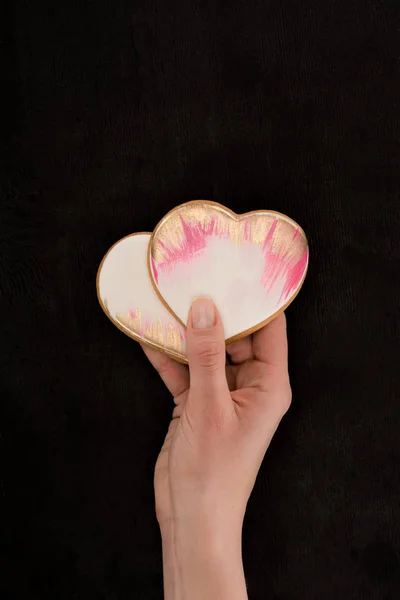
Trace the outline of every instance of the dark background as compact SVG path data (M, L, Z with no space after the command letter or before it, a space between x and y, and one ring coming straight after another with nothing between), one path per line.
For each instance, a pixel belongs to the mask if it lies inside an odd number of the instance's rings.
M95 287L96 268L108 247L127 233L151 229L173 205L195 198L214 199L239 212L268 207L287 214L304 226L310 240L311 258L309 275L298 299L288 310L293 403L265 459L248 508L244 531L244 559L250 600L398 600L400 596L400 360L400 5L398 0L214 0L6 1L1 19L3 121L0 232L1 365L1 497L2 509L0 600L160 600L162 596L161 549L153 504L152 471L171 413L172 401L136 344L110 324L97 303Z

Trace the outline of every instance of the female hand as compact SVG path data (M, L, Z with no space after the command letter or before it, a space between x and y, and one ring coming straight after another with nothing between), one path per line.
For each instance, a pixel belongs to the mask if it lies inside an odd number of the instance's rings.
M291 394L287 364L286 320L283 314L252 336L240 340L225 347L223 327L218 311L210 299L197 299L192 305L187 328L187 350L189 369L166 356L146 347L145 352L176 401L172 420L155 468L155 488L156 510L163 541L165 598L169 600L225 599L234 600L247 598L241 558L241 529L246 506L265 452L281 419L290 406ZM226 366L226 350L232 364Z

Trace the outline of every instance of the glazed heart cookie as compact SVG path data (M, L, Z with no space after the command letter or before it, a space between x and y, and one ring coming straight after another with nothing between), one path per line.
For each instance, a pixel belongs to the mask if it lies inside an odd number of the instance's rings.
M221 205L210 201L198 200L178 206L166 215L155 228L150 240L148 258L149 270L155 289L164 303L182 325L186 323L191 303L196 297L207 296L213 299L220 312L224 326L227 344L260 328L274 318L290 304L298 293L306 275L309 254L306 236L298 224L282 214L264 210L238 215Z
M147 268L147 253L151 233L139 233L130 235L120 240L107 252L100 265L97 276L97 293L100 304L106 314L116 326L129 336L136 340L168 354L177 360L186 362L185 353L185 329L166 308L157 295L152 285Z

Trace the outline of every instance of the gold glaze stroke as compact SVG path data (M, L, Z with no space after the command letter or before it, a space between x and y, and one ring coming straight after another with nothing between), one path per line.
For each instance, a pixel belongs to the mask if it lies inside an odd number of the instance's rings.
M239 216L229 212L225 207L209 201L193 201L174 210L156 227L157 235L153 234L150 246L151 255L157 264L161 265L168 260L170 252L183 247L185 243L185 233L183 223L200 231L206 231L214 220L215 230L222 236L227 235L233 244L242 245L249 243L262 247L269 232L275 221L277 221L271 243L273 253L277 254L286 255L288 260L296 263L307 249L307 240L304 233L298 225L287 217L271 211L257 211ZM298 231L299 238L296 243L292 243L293 238L296 231ZM211 205L214 210L209 210Z

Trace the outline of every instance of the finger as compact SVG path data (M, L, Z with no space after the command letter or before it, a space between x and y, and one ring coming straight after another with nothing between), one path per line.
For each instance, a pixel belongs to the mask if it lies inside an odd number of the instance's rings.
M227 345L226 350L233 364L237 364L244 363L244 362L253 358L253 350L252 339L251 335L246 337Z
M268 388L269 383L266 365L260 361L255 360L253 361L249 361L241 365L236 367L238 370L236 376L236 383L237 389L257 388L263 391L269 391Z
M238 370L240 367L236 365L227 365L226 368L226 376L228 384L229 390L233 391L237 389L237 374Z
M198 392L204 396L217 398L229 391L225 371L226 358L224 332L220 316L212 300L205 298L200 298L194 301L189 315L186 339L186 346L189 365L191 390Z
M274 320L253 335L253 351L256 359L270 366L287 371L288 359L288 352L286 326L286 320L284 312Z
M186 391L189 387L189 373L186 366L177 362L170 357L163 353L141 343L141 345L150 362L159 374L161 378L172 395L176 398Z

